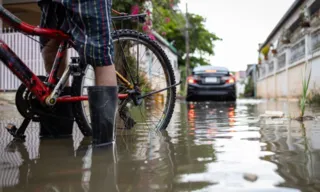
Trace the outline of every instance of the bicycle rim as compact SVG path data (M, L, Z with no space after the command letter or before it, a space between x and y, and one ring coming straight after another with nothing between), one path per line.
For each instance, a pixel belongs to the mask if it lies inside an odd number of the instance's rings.
M168 58L160 46L153 41L148 36L129 30L120 30L113 34L115 49L115 61L119 61L119 58L122 56L122 52L117 52L117 44L127 41L134 42L135 47L130 49L123 47L125 51L125 60L131 60L131 63L137 64L132 67L128 66L121 68L117 71L122 75L129 81L132 83L132 80L137 82L139 76L139 85L142 85L142 80L144 80L144 87L142 87L142 94L146 94L150 92L165 88L175 84L175 79L172 67ZM152 95L144 99L141 105L137 106L134 105L132 100L129 99L128 102L119 101L119 108L117 120L117 128L126 128L126 124L125 120L121 119L120 114L124 103L125 105L127 116L136 122L135 128L144 128L161 130L166 129L171 119L175 103L176 95L176 87L172 87L156 95ZM87 86L94 86L94 75L93 68L88 65L83 76L74 85L79 87L77 88L79 95L87 95ZM82 111L77 116L79 127L86 127L91 129L89 107L87 100L80 103L81 107L82 108L76 107ZM119 93L122 93L128 90L119 81ZM138 55L137 59L132 62L132 55ZM149 60L142 59L146 52L147 54ZM129 71L135 68L139 69L143 70ZM138 48L144 52L138 53ZM141 79L141 73L145 77ZM120 57L117 57L117 53L121 55ZM150 79L145 80L146 76ZM146 65L146 61L148 61L148 65ZM125 66L123 62L121 66ZM130 74L128 76L128 70ZM133 128L130 125L129 128ZM146 51L148 48L149 52Z

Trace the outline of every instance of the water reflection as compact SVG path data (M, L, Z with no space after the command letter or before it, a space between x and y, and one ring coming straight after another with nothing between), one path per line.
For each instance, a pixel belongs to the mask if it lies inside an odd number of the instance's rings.
M72 139L63 139L61 140L40 140L39 155L36 159L29 159L30 155L24 144L20 142L12 142L7 145L5 150L1 155L1 173L0 186L5 187L5 191L105 191L105 189L113 191L117 191L116 178L117 161L114 147L99 149L92 149L88 142L83 141L77 149L74 149L74 144Z
M282 102L257 102L241 100L235 103L215 103L211 102L191 103L177 102L175 112L167 131L158 132L141 129L127 131L120 129L117 136L116 147L99 150L92 149L90 145L75 128L73 138L60 140L40 140L37 136L37 125L33 124L31 129L28 129L28 135L26 143L22 144L16 143L9 144L10 138L0 125L0 134L2 138L0 142L0 191L130 191L277 191L320 191L320 130L318 122L307 121L303 124L293 121L285 121L263 122L258 119L259 114L265 110L288 110L294 112L298 109L295 104ZM244 174L252 174L258 177L256 181L249 181L244 178ZM146 109L148 115L152 113L153 107ZM319 113L318 109L309 109L314 112ZM164 106L160 103L158 107ZM157 114L156 110L152 114Z
M261 140L267 144L264 149L276 153L274 155L264 159L278 165L277 172L284 180L279 186L282 186L300 189L302 191L320 191L320 153L319 149L320 145L319 138L320 128L313 122L300 123L292 121L284 125L264 126L261 131L262 135Z

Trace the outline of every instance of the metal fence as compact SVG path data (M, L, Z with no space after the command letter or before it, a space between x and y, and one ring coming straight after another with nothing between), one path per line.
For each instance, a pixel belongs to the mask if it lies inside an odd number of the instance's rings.
M33 35L32 40L30 37L18 32L16 32L11 29L4 29L0 36L0 37L16 54L36 75L46 75L43 60L40 51L40 46L39 42L39 37ZM0 61L0 91L15 91L20 86L21 82L16 76L12 74L10 70ZM69 58L78 55L76 51L70 48L67 53Z

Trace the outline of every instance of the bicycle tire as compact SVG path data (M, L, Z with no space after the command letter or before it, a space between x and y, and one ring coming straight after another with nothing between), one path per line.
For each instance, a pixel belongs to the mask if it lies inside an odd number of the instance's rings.
M162 60L161 62L163 69L167 74L170 82L168 86L174 85L176 82L174 72L170 61L162 48L158 44L157 42L153 40L147 35L137 31L126 29L116 30L116 31L112 32L113 41L123 38L126 38L138 40L141 42L143 42L153 49L154 54L157 54L158 58ZM90 125L86 118L84 110L82 106L82 102L77 102L73 104L73 108L76 122L80 130L84 136L92 136L92 130ZM166 114L164 115L162 123L158 130L162 130L166 129L171 120L175 105L176 97L176 86L170 88L171 93L168 99ZM72 84L72 92L73 96L81 96L82 84L84 79L85 73L80 76L74 76Z

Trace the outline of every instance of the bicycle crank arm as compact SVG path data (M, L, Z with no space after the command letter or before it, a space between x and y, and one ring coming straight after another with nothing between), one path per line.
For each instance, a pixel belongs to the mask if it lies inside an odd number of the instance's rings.
M176 86L180 85L182 82L181 80L180 82L175 84L163 89L159 89L161 90L151 92L145 95L139 96L138 99L143 99L144 98L160 92L164 91Z

